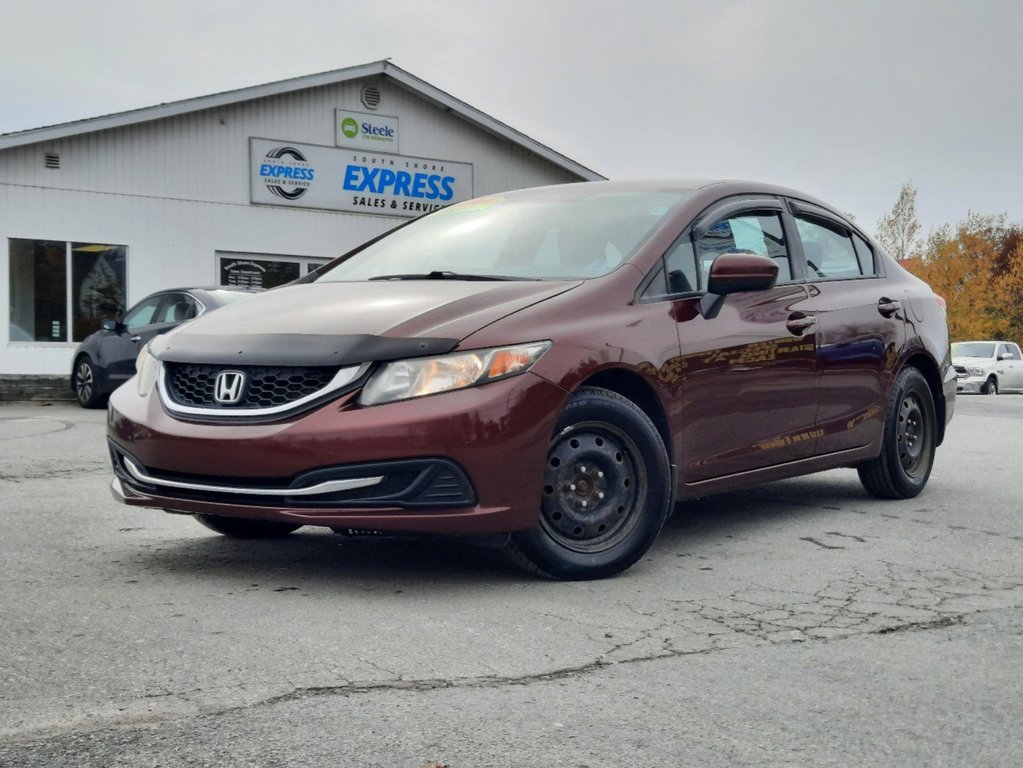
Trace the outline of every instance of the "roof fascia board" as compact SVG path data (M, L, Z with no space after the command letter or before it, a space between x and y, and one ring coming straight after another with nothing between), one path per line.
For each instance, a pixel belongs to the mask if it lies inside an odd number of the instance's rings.
M559 153L449 94L435 87L397 66L385 61L384 73L412 91L443 108L458 114L471 123L513 143L522 146L552 163L587 180L605 180L605 177Z
M65 138L87 133L123 127L143 122L167 118L201 110L217 108L243 102L380 74L384 71L383 62L375 62L370 64L285 80L123 112L9 134L0 137L0 149L10 148Z
M559 167L587 180L601 180L605 177L536 141L385 60L377 62L204 96L108 115L23 131L0 136L0 150L63 139L87 133L124 127L144 122L168 118L199 111L233 105L242 102L379 75L386 75L404 87L440 107L457 114L476 126L510 142L519 145Z

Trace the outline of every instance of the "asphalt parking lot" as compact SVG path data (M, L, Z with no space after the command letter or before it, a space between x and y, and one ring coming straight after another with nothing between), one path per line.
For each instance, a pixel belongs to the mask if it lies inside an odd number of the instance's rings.
M839 470L681 505L648 557L618 579L585 583L550 583L523 575L490 550L454 541L354 541L308 528L277 542L246 542L223 539L185 517L118 506L109 495L103 413L65 404L0 405L0 491L5 529L0 541L0 765L11 766L468 766L863 765L1023 765L1023 532L1020 461L1023 450L1023 394L995 397L963 396L925 493L912 501L883 503L864 494L853 470Z

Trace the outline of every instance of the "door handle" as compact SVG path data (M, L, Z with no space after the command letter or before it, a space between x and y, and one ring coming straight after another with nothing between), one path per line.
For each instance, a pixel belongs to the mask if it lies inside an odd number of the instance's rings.
M891 317L901 309L903 305L899 301L890 299L886 297L882 297L878 303L878 310L881 315L885 317Z
M130 338L131 341L136 343L140 341L141 340L141 336L140 335L136 335Z
M790 332L797 336L803 335L806 330L816 325L817 321L815 317L798 314L790 317L786 324L786 326Z

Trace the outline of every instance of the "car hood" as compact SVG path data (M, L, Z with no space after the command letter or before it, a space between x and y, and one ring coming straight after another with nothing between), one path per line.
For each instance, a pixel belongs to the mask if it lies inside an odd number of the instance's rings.
M175 362L250 365L349 365L372 361L443 353L452 350L462 338L504 317L575 288L580 282L419 280L332 283L312 283L279 288L198 318L153 341L151 350L159 359Z
M953 365L969 366L978 367L995 364L996 359L992 357L953 357L952 360Z

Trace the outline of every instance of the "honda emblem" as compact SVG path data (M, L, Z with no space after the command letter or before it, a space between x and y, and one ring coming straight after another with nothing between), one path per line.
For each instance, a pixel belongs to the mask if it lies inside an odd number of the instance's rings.
M241 401L245 387L245 373L238 371L223 371L216 376L214 387L214 399L218 404L229 405L236 404Z

